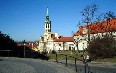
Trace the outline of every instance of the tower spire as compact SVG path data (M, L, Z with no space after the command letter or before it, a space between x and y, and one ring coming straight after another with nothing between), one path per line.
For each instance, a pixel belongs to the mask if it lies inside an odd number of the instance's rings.
M45 32L48 32L46 33L51 32L51 22L49 18L48 12L48 8L47 6L47 10L45 23Z
M47 12L46 16L48 16L48 5L47 8Z

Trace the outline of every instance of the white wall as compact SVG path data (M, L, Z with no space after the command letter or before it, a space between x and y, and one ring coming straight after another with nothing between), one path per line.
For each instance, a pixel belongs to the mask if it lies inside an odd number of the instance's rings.
M74 39L76 39L78 45L78 49L81 50L82 50L87 48L87 44L88 38L87 40L88 36L86 35L82 36L74 36ZM98 36L101 37L102 37L102 34L104 35L109 32L105 32L107 33L100 33L94 34L90 34L90 39L94 38L93 37L97 38ZM115 36L113 37L116 38L116 32L111 33ZM75 48L77 48L76 44L75 43ZM83 43L84 43L84 44L83 45Z
M78 48L79 50L83 50L87 48L87 41L85 40L81 40L83 41L78 42Z
M64 42L66 43L60 42L54 42L54 50L69 50L69 45L71 47L71 51L73 49L74 45L74 43L72 42ZM64 48L63 46L64 43ZM60 44L62 45L59 45Z

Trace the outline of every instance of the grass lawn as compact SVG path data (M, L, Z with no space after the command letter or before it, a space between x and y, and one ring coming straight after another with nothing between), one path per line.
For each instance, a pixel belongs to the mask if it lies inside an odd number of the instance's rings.
M70 50L68 51L61 51L57 53L57 59L61 60L65 60L66 59L66 55L67 55L67 59L70 60L74 60L76 58L80 58L81 59L80 55L76 53L78 52L76 50L75 52ZM52 59L56 59L56 54L48 54L49 58Z
M70 51L61 51L57 53L57 59L60 60L65 60L66 58L65 54L66 55L68 55L67 58L69 60L74 60L76 58L80 59L81 60L82 60L82 56L81 58L82 52L79 54L78 51L72 52L74 51L68 50ZM102 62L109 62L116 63L116 57L111 58L101 59L99 59L93 61ZM56 54L48 54L49 58L52 59L56 59ZM86 52L85 54L87 54Z

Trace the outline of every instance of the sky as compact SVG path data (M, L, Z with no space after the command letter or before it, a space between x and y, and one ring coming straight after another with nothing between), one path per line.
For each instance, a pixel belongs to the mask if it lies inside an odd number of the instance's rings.
M31 41L35 41L39 40L39 37L44 35L44 23L46 15L46 10L48 5L49 11L49 16L51 21L52 33L57 33L62 36L72 36L72 31L75 32L78 30L78 25L77 27L78 22L82 20L82 16L80 12L88 5L92 4L96 4L97 5L100 12L103 13L110 11L114 12L116 15L116 0L0 0L0 31L3 33L7 34L13 39L16 41L24 41L22 40Z

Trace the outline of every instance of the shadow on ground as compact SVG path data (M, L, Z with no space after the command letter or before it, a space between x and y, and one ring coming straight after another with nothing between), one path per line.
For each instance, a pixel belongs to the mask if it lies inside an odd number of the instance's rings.
M43 54L38 53L40 52L35 51L30 48L26 46L24 47L22 44L21 46L17 46L17 48L13 50L8 49L4 49L0 51L0 56L3 57L13 57L26 58L32 58L36 59L49 60L49 57ZM1 62L1 58L0 60Z

